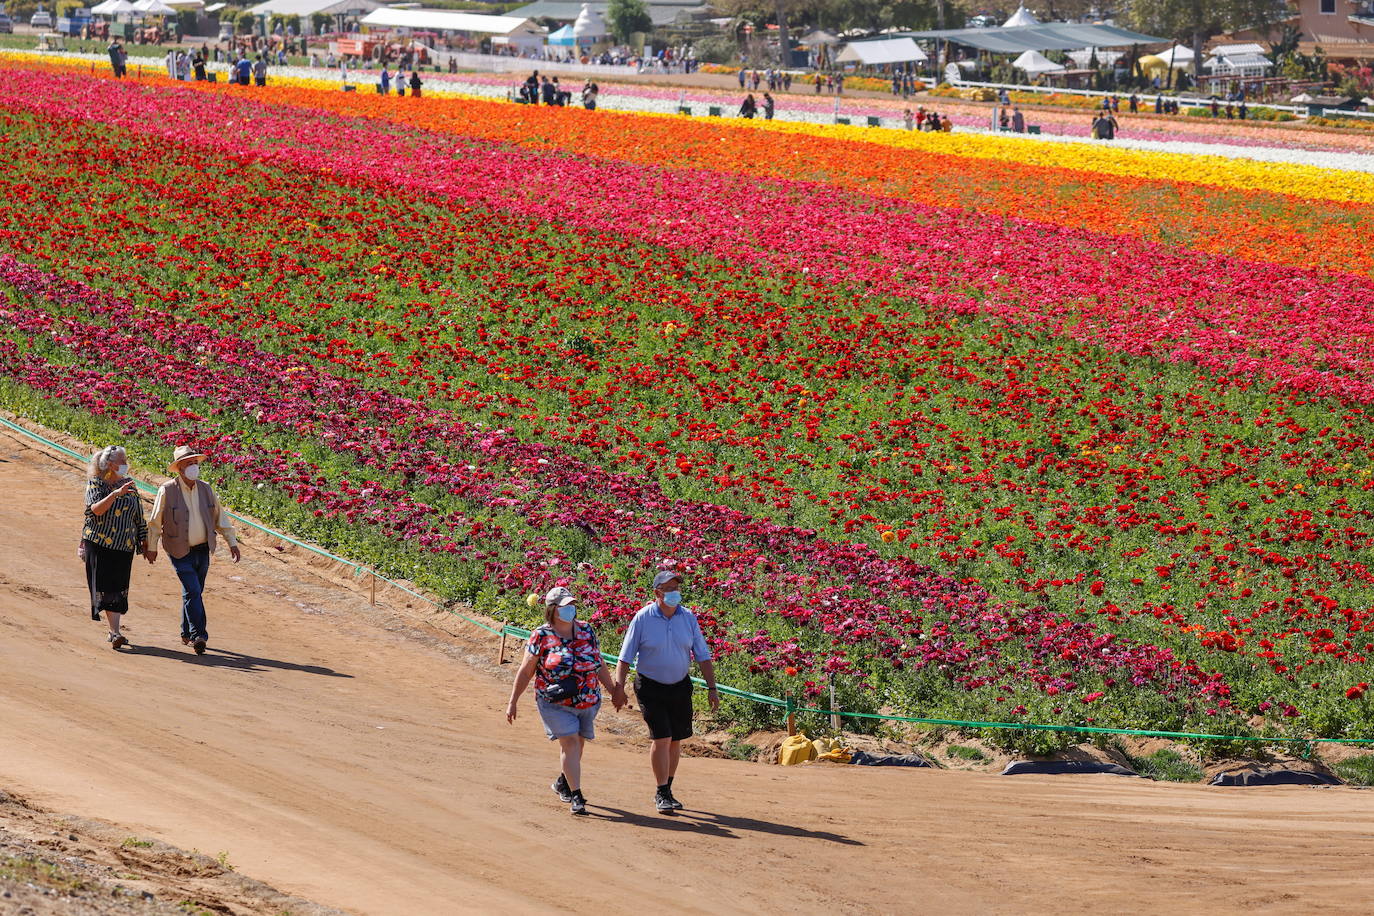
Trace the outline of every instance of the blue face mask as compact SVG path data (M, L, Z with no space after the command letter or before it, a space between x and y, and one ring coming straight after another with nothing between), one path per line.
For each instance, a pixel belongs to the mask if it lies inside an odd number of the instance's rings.
M680 605L682 601L681 592L676 590L663 593L663 602L670 607L676 607Z
M559 619L564 622L571 622L575 620L577 615L577 610L575 605L565 605L558 608L557 613Z

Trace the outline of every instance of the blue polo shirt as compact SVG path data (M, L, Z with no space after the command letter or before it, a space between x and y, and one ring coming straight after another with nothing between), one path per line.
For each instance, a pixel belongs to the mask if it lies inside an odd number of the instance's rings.
M660 683L676 684L688 676L692 660L709 662L713 657L705 641L695 615L684 606L680 606L670 617L665 617L656 601L648 604L637 613L628 626L618 660L634 665L640 674Z

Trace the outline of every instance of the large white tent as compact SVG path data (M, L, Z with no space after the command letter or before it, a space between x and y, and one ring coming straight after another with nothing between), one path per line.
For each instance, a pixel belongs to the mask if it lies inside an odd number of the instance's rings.
M610 31L604 17L599 10L595 10L588 4L584 4L573 26L574 35L579 45L607 40L610 35Z
M1064 67L1051 61L1037 50L1026 50L1011 64L1015 68L1020 69L1031 75L1054 72L1064 72Z
M1176 45L1164 51L1159 52L1154 55L1159 58L1172 69L1185 69L1193 64L1195 55L1191 48L1181 45Z
M135 12L134 4L128 0L104 0L90 9L94 15L108 16L114 16L127 14Z
M848 43L835 59L839 63L852 62L868 66L877 66L896 63L923 62L929 58L911 38L896 38Z
M1003 23L1003 28L1013 27L1030 26L1039 24L1039 20L1022 5Z

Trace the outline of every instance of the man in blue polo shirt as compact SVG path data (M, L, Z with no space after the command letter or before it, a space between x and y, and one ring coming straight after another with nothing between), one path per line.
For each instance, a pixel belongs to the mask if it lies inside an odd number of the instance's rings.
M695 615L681 604L680 574L667 570L658 572L653 580L654 600L638 612L627 629L619 657L615 679L616 692L622 696L631 665L636 666L635 693L652 738L651 764L657 787L655 806L659 812L670 813L684 806L672 794L672 784L680 758L682 740L692 736L693 686L690 676L691 661L695 659L706 682L710 707L715 712L719 706L712 657Z

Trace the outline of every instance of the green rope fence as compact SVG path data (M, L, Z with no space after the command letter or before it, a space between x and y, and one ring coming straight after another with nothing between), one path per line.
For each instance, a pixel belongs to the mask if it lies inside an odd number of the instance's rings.
M1340 738L1319 738L1288 736L1245 736L1107 727L926 718L813 707L800 705L791 697L779 698L718 684L717 689L721 694L785 710L787 715L800 714L976 729L992 729L1169 738L1173 739L1303 744L1309 753L1313 745L1323 743L1374 745L1374 739ZM365 573L414 598L442 610L482 630L497 636L527 639L532 631L509 624L495 627L441 604L426 596L367 567L231 512L230 516L240 523L327 559L353 568L355 577ZM0 425L30 438L69 457L84 461L88 457L0 416ZM156 487L138 481L140 491L151 494L156 492ZM602 652L603 659L612 664L618 663L618 656ZM694 684L706 686L702 678L692 677Z

